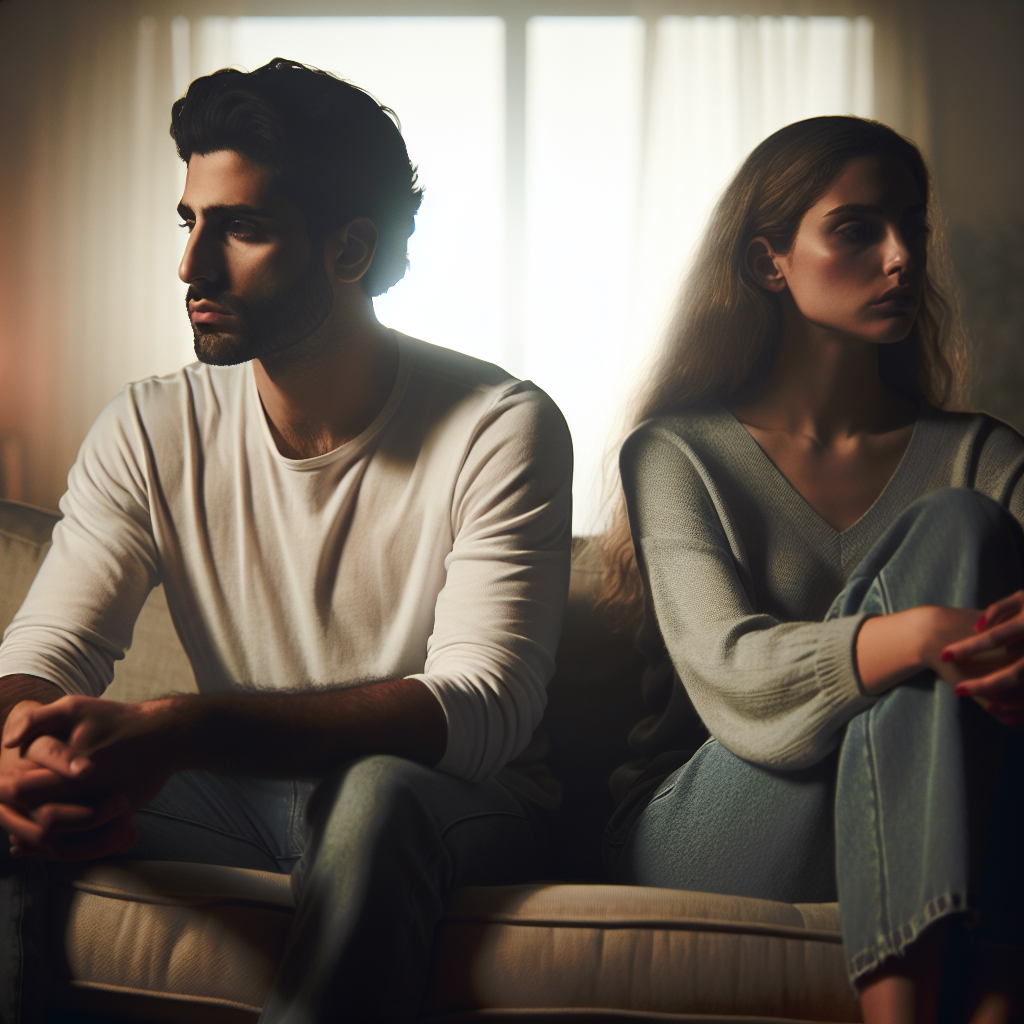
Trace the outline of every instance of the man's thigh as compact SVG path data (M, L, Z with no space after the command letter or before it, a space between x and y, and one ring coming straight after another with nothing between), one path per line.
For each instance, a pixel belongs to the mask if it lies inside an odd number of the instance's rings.
M359 862L371 873L385 861L408 860L407 869L415 862L436 864L441 886L508 883L535 877L542 872L546 848L546 817L494 779L474 784L397 757L377 754L349 764L322 783L311 798L308 813L311 834L306 859L297 867L292 886L297 889L310 859ZM402 870L397 862L391 868Z
M135 860L148 859L217 864L289 873L303 852L305 808L314 785L307 782L230 777L203 771L191 771L174 774L154 800L133 818L141 838L124 857Z

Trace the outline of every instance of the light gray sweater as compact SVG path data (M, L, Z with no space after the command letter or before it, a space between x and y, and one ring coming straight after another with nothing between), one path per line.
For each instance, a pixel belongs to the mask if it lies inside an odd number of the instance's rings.
M653 665L645 680L644 705L650 714L633 729L629 742L642 761L617 775L612 787L620 796L649 759L677 750L679 764L708 732L739 757L773 768L794 769L815 763L835 748L845 724L872 702L859 685L853 646L863 616L821 621L853 571L897 515L923 494L948 487L974 488L992 497L1024 522L1024 437L988 415L923 411L903 459L882 494L858 521L841 533L831 527L789 483L732 413L719 408L648 421L627 438L619 461L648 604L639 644Z

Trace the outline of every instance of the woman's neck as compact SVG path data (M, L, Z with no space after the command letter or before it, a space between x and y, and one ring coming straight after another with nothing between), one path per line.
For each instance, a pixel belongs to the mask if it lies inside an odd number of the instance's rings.
M728 405L742 422L766 430L807 437L824 447L853 435L887 433L911 423L916 417L915 404L883 386L878 373L878 345L842 338L809 321L785 304L784 332L779 351L769 374L752 386L741 390Z

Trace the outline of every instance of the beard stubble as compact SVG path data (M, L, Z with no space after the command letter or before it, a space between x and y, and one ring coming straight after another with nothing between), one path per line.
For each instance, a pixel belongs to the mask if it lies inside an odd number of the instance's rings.
M226 293L210 293L190 284L185 299L187 311L189 301L207 299L220 305L236 318L241 328L236 334L203 329L191 321L196 356L202 362L213 365L234 365L287 350L307 338L325 322L333 307L333 293L322 261L311 256L309 263L300 276L291 286L274 296L259 300L248 300Z

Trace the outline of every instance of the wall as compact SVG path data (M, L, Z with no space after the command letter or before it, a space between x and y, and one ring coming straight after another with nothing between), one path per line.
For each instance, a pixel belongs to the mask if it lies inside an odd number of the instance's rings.
M930 149L938 193L949 221L952 254L963 288L965 318L977 344L977 404L1024 430L1024 53L1024 4L1002 2L930 3L927 24L928 83L930 96Z
M177 232L173 222L150 223L137 183L144 180L171 195L178 187L179 169L165 130L171 87L143 88L145 82L169 83L169 14L272 13L276 0L117 0L0 0L0 493L53 507L87 425L116 389L107 383L170 370L183 359L179 302L154 312L150 298L123 287L138 262L158 260L168 246L152 244L159 232ZM898 45L876 55L876 81L890 91L878 114L918 140L932 159L940 198L950 219L953 257L963 285L967 321L979 343L977 404L1024 429L1024 188L1024 5L1017 1L881 0L565 0L559 2L523 4L523 13L770 13L867 14L899 26ZM289 13L386 13L406 0L333 0L294 0ZM106 118L116 116L133 127L108 153L95 153ZM498 13L498 0L437 0L448 13ZM103 360L85 358L82 339L101 333L105 339ZM155 131L167 157L154 162L147 139ZM63 173L82 164L82 174Z

